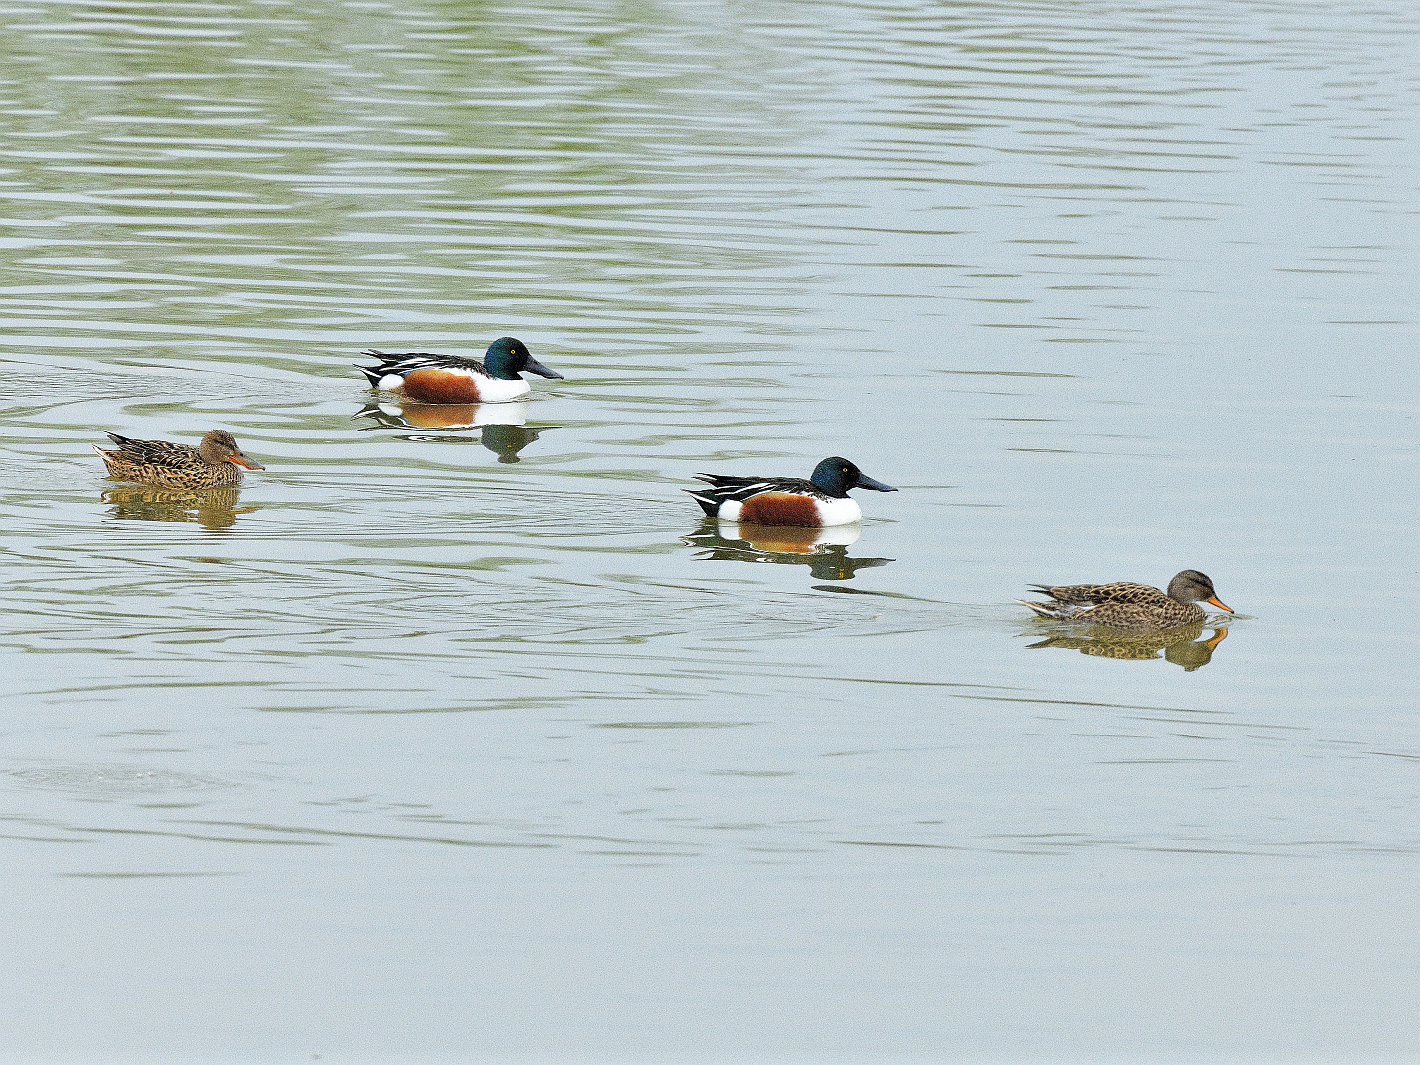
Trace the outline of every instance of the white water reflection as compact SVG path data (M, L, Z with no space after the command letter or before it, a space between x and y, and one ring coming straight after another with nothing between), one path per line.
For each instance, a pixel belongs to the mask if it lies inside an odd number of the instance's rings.
M832 581L849 580L861 569L879 567L891 563L893 559L850 556L847 550L861 537L861 528L856 525L817 528L760 526L748 523L722 522L705 518L695 532L682 537L683 542L698 549L695 558L713 561L735 561L808 566L813 578Z

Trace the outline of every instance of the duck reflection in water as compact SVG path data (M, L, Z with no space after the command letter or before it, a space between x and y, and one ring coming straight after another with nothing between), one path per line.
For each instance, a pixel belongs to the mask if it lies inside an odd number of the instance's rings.
M1215 650L1228 634L1227 627L1213 628L1211 638L1201 640L1204 624L1193 624L1145 633L1128 633L1102 626L1093 626L1084 633L1076 635L1056 635L1027 646L1031 648L1055 647L1079 650L1083 654L1126 660L1157 659L1161 650L1164 659L1190 672L1208 664Z
M846 550L861 536L861 527L857 525L824 527L776 526L722 522L706 518L695 532L681 538L689 546L701 548L694 557L706 560L726 560L808 566L813 577L820 580L841 581L852 579L858 569L888 565L894 559L849 557ZM732 530L737 538L723 535Z
M232 487L184 490L135 485L108 489L101 494L102 501L112 507L112 516L117 519L180 522L197 522L212 530L226 529L235 524L238 516L258 510L257 506L237 507L239 489Z
M383 428L410 431L437 429L452 430L482 429L480 442L498 456L499 463L515 463L519 461L519 453L543 433L558 426L529 427L525 425L529 406L527 402L468 404L375 403L371 402L353 416L374 422L363 429ZM436 434L420 433L415 439L440 439ZM461 435L450 439L467 439Z

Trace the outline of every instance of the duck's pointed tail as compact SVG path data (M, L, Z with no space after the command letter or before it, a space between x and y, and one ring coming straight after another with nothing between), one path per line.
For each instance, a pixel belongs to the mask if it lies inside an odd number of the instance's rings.
M690 489L683 489L695 499L707 516L712 517L717 517L722 500L708 492L700 492Z
M371 388L378 388L381 379L384 375L381 367L370 367L357 364L351 364L367 377Z
M1029 608L1039 616L1057 620L1069 619L1070 614L1068 608L1063 604L1056 602L1043 603L1023 600L1015 600L1020 604Z

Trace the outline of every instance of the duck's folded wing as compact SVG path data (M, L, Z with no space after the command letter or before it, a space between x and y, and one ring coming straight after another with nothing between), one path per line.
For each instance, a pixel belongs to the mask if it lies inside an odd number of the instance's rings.
M1165 594L1153 587L1132 582L1112 582L1114 583L1065 586L1031 585L1032 590L1049 596L1059 602L1075 604L1101 604L1109 602L1152 602Z
M1074 604L1089 604L1101 601L1097 596L1098 590L1108 586L1094 585L1050 586L1039 584L1029 585L1031 591L1046 595L1059 603Z
M108 432L108 436L114 441L122 458L136 465L149 465L182 468L203 465L199 450L191 446L159 440L139 440Z
M423 352L388 353L373 349L365 350L362 355L380 360L378 367L358 367L367 372L376 370L383 375L391 373L406 374L415 370L435 368L440 369L465 370L483 376L492 377L483 364L476 360L435 353Z
M778 492L807 495L816 497L822 494L806 479L774 477L746 477L704 474L696 474L695 478L711 485L715 495L722 499L744 500L764 492Z

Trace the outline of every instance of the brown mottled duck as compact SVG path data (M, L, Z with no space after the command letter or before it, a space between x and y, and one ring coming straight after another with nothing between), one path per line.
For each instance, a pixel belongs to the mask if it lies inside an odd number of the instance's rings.
M1057 586L1032 585L1032 589L1051 597L1051 602L1019 601L1040 615L1053 619L1104 625L1118 630L1140 632L1201 623L1208 615L1197 603L1207 602L1229 613L1234 612L1217 598L1211 578L1196 570L1183 570L1170 581L1167 592L1151 586L1130 582L1089 585Z
M110 451L94 446L103 459L110 477L174 489L201 489L235 485L242 480L241 468L259 470L265 469L243 453L231 433L224 430L214 430L206 434L197 447L158 440L136 440L110 432L106 434L118 447Z

